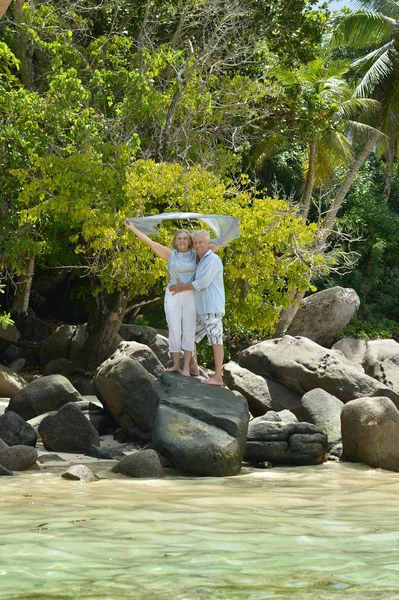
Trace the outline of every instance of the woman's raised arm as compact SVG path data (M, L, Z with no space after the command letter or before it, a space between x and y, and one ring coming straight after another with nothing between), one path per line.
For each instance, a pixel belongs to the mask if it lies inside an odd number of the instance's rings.
M156 242L152 240L146 235L140 231L127 219L125 219L124 223L126 227L127 227L142 241L147 245L160 257L166 260L170 258L172 251L171 249Z

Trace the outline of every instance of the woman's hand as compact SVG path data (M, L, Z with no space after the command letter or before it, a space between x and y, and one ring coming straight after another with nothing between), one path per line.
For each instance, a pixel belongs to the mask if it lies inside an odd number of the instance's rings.
M124 225L131 230L134 231L136 230L135 226L130 222L128 218L126 218L124 222Z

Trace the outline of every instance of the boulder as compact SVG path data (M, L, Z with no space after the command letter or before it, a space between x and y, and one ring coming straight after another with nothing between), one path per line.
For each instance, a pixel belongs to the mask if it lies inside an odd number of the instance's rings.
M363 366L366 374L376 379L399 394L399 345L395 340L389 339L379 339L368 342L363 360Z
M96 476L87 466L79 464L70 466L64 473L60 476L65 479L86 482L84 483L89 483L98 479Z
M340 351L326 349L305 337L292 337L287 335L282 338L267 340L251 346L242 352L240 356L240 365L261 376L269 377L302 395L311 390L317 388L323 389L345 403L359 397L384 395L390 398L399 406L399 395L394 391L366 374L347 359L343 355Z
M40 364L45 365L52 360L58 358L65 358L69 359L72 340L76 333L77 329L77 325L62 325L55 330L41 347L39 354Z
M115 460L121 458L125 456L124 452L119 448L104 448L97 446L92 445L88 450L85 455L102 460Z
M122 324L119 329L118 334L126 341L135 341L150 347L155 339L157 332L154 328L147 326L140 326L132 324Z
M14 373L18 373L22 371L26 364L26 359L21 357L16 359L10 363L8 365L9 370L13 372Z
M101 400L103 404L113 416L117 423L126 431L135 431L138 425L143 431L151 430L157 407L157 400L151 393L151 384L155 379L140 363L124 353L117 352L100 365L93 380L96 394Z
M151 374L155 377L159 376L165 371L164 367L155 354L148 346L133 341L131 342L121 342L118 347L117 352L122 354L138 362Z
M168 364L170 359L169 352L169 345L168 338L160 334L156 334L154 339L149 346L154 353L162 364L165 368Z
M41 414L52 411L57 410L69 402L75 402L82 399L79 393L65 377L61 375L50 375L41 377L32 382L12 396L7 411L11 410L22 416L25 420L29 420Z
M326 460L327 438L325 432L315 425L307 423L281 423L267 420L267 414L249 421L248 436L244 460L256 463L270 462L275 465L313 465L322 463Z
M0 464L0 476L12 476L15 474L12 471L6 468Z
M22 445L18 445L2 449L0 449L0 464L7 469L14 471L21 471L27 469L35 464L38 457L38 454L36 449L30 446Z
M60 374L66 376L70 374L75 371L73 364L71 360L66 358L54 358L45 364L43 371L45 375Z
M302 398L301 420L313 424L326 431L328 440L328 447L333 446L341 441L341 414L344 404L339 399L320 388L317 388L306 393Z
M0 397L10 398L14 394L23 388L27 385L25 380L19 375L13 372L8 368L0 364Z
M6 328L0 327L0 353L2 353L10 346L18 341L20 337L20 333L15 325L8 325Z
M153 391L158 399L159 405L152 433L152 442L157 451L163 456L176 468L188 473L205 476L224 476L237 474L240 470L245 447L249 415L246 400L225 388L203 384L197 380L166 372L152 386Z
M362 365L366 351L367 346L366 341L362 339L349 336L346 336L341 339L332 346L332 349L341 351L344 355L350 362L355 363L358 367L363 369Z
M388 397L377 397L369 398L357 398L344 406L341 415L341 423L343 450L343 459L348 461L364 463L372 467L377 467L399 472L399 413L396 407Z
M2 439L0 437L0 449L6 448L9 447L7 443Z
M112 469L113 472L122 474L129 477L136 478L159 478L163 477L163 469L158 455L156 451L151 449L146 449L134 453L124 457Z
M337 286L319 292L305 298L301 301L301 305L287 331L287 334L291 336L301 336L306 337L323 346L330 347L332 344L336 335L348 324L360 306L360 300L356 292L350 288L344 288Z
M287 410L282 410L280 411L268 411L264 417L264 421L265 420L269 422L292 423L297 423L298 421L297 417L291 412Z
M239 391L247 400L250 412L254 416L260 416L271 410L279 411L285 409L295 411L300 409L301 405L301 395L268 378L262 377L253 373L249 370L242 367L233 361L231 361L223 366L223 378L224 382L230 389Z
M40 424L38 430L46 450L57 452L86 453L92 445L100 446L100 436L94 427L88 420L74 403L68 403L58 410L56 414L45 417Z
M8 446L25 445L35 447L37 440L37 435L33 427L24 420L21 416L14 412L10 411L0 416L0 437Z

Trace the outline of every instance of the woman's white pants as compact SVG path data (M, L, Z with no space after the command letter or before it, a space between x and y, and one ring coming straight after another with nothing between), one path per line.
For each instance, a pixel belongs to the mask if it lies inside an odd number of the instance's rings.
M194 351L196 324L196 313L195 294L194 290L188 290L173 295L167 287L165 294L164 306L169 332L169 352L179 352L182 350Z

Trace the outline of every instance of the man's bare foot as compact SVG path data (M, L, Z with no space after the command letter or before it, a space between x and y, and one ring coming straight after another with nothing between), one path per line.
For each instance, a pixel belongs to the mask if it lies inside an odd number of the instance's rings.
M212 377L212 378L204 380L203 383L209 385L219 386L223 387L224 385L224 384L223 380L215 377Z
M181 375L188 377L190 377L190 372L187 370L182 370L181 373Z
M173 367L165 368L166 373L167 372L175 372L181 374L181 371L179 367L177 367L171 366Z

